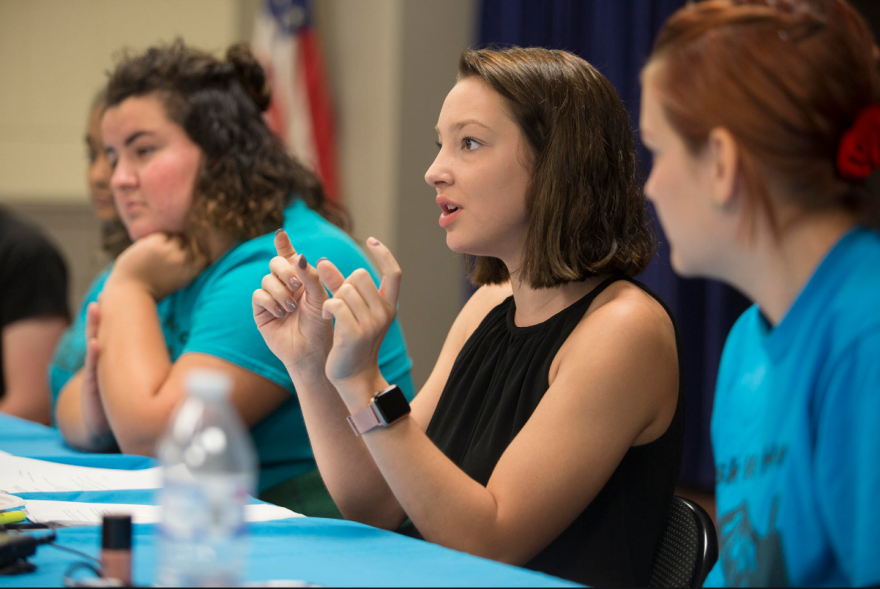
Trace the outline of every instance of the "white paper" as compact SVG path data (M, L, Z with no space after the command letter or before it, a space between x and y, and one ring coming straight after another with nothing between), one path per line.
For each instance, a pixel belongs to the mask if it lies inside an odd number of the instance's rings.
M141 489L153 489L160 488L162 479L159 467L141 470L124 470L84 467L0 454L0 493L92 491Z
M16 496L4 493L0 493L0 512L12 510L21 507L25 504L24 500Z
M51 522L61 526L100 525L104 514L130 514L134 524L156 523L160 521L160 507L151 505L70 502L64 501L26 500L25 510L30 521L41 523ZM245 504L245 521L250 522L260 522L286 519L304 516L288 509L270 504Z

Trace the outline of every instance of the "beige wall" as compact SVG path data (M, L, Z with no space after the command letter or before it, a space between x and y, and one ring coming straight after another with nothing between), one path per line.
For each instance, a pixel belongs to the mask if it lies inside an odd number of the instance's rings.
M238 0L43 0L0 0L0 78L3 90L0 94L0 200L85 201L83 136L85 118L93 95L105 79L104 72L113 64L112 55L122 47L144 48L156 42L183 36L190 43L211 50L221 49L240 36Z
M316 3L316 22L322 38L326 62L336 108L342 179L342 192L355 224L355 233L359 239L372 235L383 241L393 250L397 250L396 219L397 182L399 118L401 99L399 91L402 41L402 0L324 0Z
M315 0L315 23L322 41L337 114L343 197L353 216L357 238L373 235L386 242L397 255L405 273L399 312L415 364L414 377L418 386L426 378L461 303L460 260L446 248L432 191L422 178L436 151L433 127L446 93L454 82L458 55L471 41L475 0ZM0 200L42 224L61 246L73 271L73 301L78 301L90 279L103 263L96 255L98 239L87 200L84 178L85 154L83 137L88 105L121 46L138 49L179 36L204 49L218 52L235 40L248 39L259 0L0 0Z
M398 259L405 273L399 311L416 363L412 372L417 383L429 376L450 327L462 305L463 264L460 257L449 250L445 242L445 232L438 223L440 213L435 201L436 191L424 182L424 175L437 153L435 125L444 99L455 82L459 55L470 44L475 0L405 0L404 5L403 46L400 96L401 102L398 142L401 150L396 171L398 180L397 219Z

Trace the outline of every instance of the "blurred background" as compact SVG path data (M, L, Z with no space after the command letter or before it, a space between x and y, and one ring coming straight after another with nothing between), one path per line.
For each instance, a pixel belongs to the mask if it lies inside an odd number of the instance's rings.
M149 0L0 0L0 203L36 223L50 235L65 256L71 276L70 302L75 309L93 276L108 262L99 252L99 229L86 191L85 127L91 102L122 47L137 50L181 36L188 44L220 54L234 41L254 41L255 24L273 14L294 36L308 29L314 40L313 58L324 73L327 109L332 125L335 192L351 213L359 242L372 234L390 246L405 272L399 313L414 363L413 375L417 390L429 374L447 332L470 291L464 279L461 259L446 248L432 189L422 179L436 152L434 126L445 95L455 82L458 57L464 48L491 43L530 45L571 50L588 60L608 77L620 93L637 126L639 89L638 75L661 23L685 0L312 0ZM732 323L748 304L740 295L716 283L679 279L672 273L661 234L661 248L651 268L640 278L665 299L679 320L685 348L688 431L681 483L710 502L714 471L708 432L714 383L723 342ZM855 4L879 30L880 1L856 0Z

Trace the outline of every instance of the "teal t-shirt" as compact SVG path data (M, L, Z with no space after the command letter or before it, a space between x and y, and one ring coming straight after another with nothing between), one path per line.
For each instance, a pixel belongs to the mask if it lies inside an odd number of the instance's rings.
M880 586L880 233L858 227L844 236L825 257L778 326L771 327L756 305L746 311L734 326L726 342L718 378L711 430L716 467L716 492L720 548L719 560L707 579L706 586Z
M208 354L245 368L288 389L292 396L251 429L260 462L259 490L263 491L283 481L314 469L315 464L295 390L286 369L267 347L253 320L251 296L269 270L268 263L276 254L273 234L267 234L232 248L201 274L192 284L162 300L156 307L172 362L187 352ZM284 227L297 251L311 261L326 256L346 277L357 268L367 268L378 284L379 277L364 254L347 234L310 209L298 198L285 209ZM67 382L85 363L85 313L88 303L96 300L110 271L109 267L95 279L73 324L63 336L49 370L53 412L60 391ZM399 324L395 319L380 349L379 359L380 369L385 379L400 386L410 400L414 395L410 373L411 364Z

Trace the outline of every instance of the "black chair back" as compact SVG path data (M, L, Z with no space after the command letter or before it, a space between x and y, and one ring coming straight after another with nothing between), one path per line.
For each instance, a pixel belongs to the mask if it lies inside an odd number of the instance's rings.
M655 555L649 587L659 588L680 587L701 587L706 577L718 558L718 545L717 534L712 520L703 508L691 501L674 495L666 526Z

